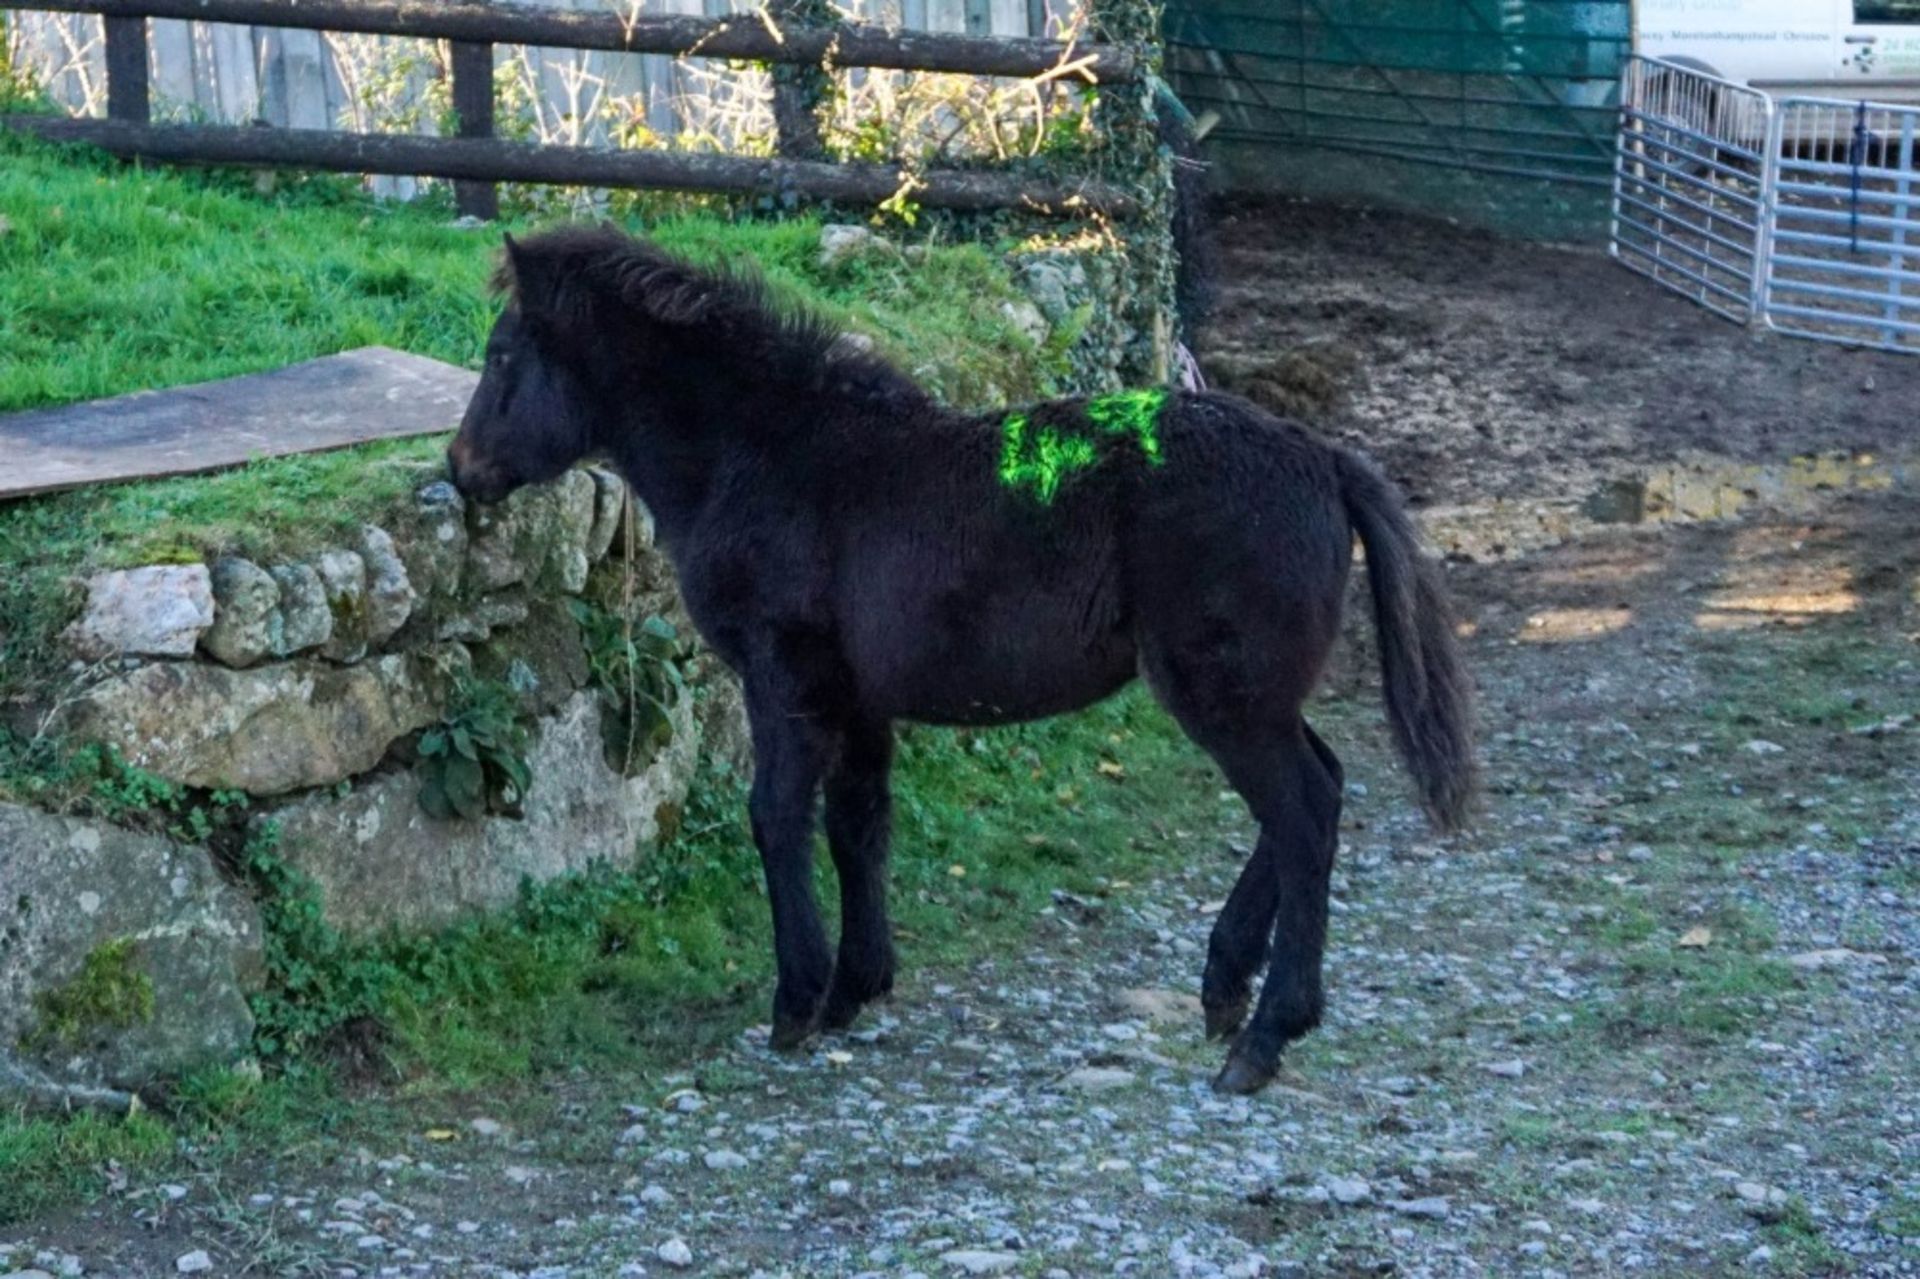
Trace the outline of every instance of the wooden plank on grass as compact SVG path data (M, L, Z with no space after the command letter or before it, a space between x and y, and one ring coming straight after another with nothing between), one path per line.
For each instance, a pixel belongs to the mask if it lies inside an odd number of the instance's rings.
M323 451L360 443L448 431L458 424L478 375L450 364L382 347L369 347L253 375L0 417L0 500L92 484L204 472L267 457Z

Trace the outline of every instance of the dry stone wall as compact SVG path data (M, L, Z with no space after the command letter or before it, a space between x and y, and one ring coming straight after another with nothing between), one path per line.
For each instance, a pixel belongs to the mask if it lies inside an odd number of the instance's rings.
M582 469L489 508L471 507L445 482L425 483L407 504L332 545L275 563L235 558L118 570L90 580L82 613L64 634L83 685L51 710L47 729L68 743L108 745L133 766L196 792L247 796L245 833L316 891L330 925L353 937L430 929L514 902L522 884L636 858L673 826L702 754L719 753L743 767L746 738L738 693L710 659L698 659L691 692L670 709L671 737L651 758L624 770L610 764L576 600L668 618L690 637L649 521L614 475ZM253 1030L246 997L261 977L259 905L205 844L0 803L0 1096L110 1097L193 1066L243 1055ZM470 679L506 686L526 728L531 783L517 815L441 820L423 809L413 758L420 731L443 723Z

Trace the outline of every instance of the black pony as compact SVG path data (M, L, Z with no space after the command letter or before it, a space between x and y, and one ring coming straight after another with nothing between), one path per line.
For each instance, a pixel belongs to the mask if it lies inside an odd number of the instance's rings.
M488 343L484 374L449 453L456 486L482 503L555 476L589 455L609 457L651 511L695 625L743 681L756 762L749 811L771 901L778 972L772 1041L791 1048L820 1027L843 1027L894 982L894 956L885 904L893 720L982 725L1053 715L1105 698L1140 674L1189 735L1214 757L1260 823L1260 839L1214 928L1202 987L1208 1033L1231 1034L1246 1017L1252 979L1271 947L1271 975L1215 1086L1250 1092L1271 1079L1283 1045L1318 1023L1328 887L1342 797L1341 765L1301 716L1336 635L1356 531L1367 554L1392 732L1435 823L1450 828L1464 818L1475 783L1468 697L1436 565L1422 556L1396 491L1365 461L1231 396L1150 391L1052 402L994 416L954 412L817 320L776 306L753 280L700 270L610 229L564 229L507 245L508 304ZM843 902L837 960L809 888L817 795L825 789L825 827Z

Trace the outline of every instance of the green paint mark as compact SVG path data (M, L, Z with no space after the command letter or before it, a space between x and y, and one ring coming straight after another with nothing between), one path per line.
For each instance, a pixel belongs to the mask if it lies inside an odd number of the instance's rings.
M1030 487L1043 504L1051 504L1068 472L1092 466L1098 456L1094 441L1083 436L1064 434L1049 426L1035 430L1027 413L1013 412L1002 421L1003 445L998 475L1009 488ZM1157 433L1157 417L1168 396L1163 388L1107 394L1088 402L1085 415L1094 427L1104 434L1133 436L1148 464L1158 466L1164 461Z
M1159 466L1164 461L1157 433L1158 416L1168 396L1166 389L1153 388L1113 393L1096 398L1088 403L1086 413L1096 427L1107 433L1133 435L1137 441L1142 454L1151 465Z
M1003 423L1004 440L999 476L1010 487L1031 486L1043 504L1050 504L1067 472L1091 466L1097 454L1092 442L1082 437L1064 436L1051 428L1042 428L1034 434L1027 414L1013 413Z

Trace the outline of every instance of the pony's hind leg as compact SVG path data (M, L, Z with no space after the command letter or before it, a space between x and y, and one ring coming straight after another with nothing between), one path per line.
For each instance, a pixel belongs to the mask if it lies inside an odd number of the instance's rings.
M1251 855L1212 929L1202 989L1207 1038L1225 1038L1240 1030L1251 1002L1252 979L1267 961L1280 902L1276 859L1256 851ZM1333 780L1337 798L1344 788L1343 771L1336 756L1311 727L1303 724L1306 739L1315 756Z
M1201 996L1208 1039L1231 1037L1241 1028L1251 1002L1252 979L1266 961L1278 904L1278 887L1274 860L1255 851L1248 859L1211 932Z
M1282 1048L1320 1023L1324 1005L1322 970L1327 928L1329 881L1335 854L1342 797L1341 771L1335 757L1302 721L1283 748L1268 755L1262 765L1273 784L1246 793L1262 829L1254 857L1270 861L1277 889L1270 961L1258 1004L1249 1023L1236 1038L1214 1087L1223 1092L1250 1093L1264 1086L1276 1073Z
M824 1028L841 1029L852 1024L863 1004L890 993L896 964L885 900L891 809L889 782L893 738L889 724L881 722L853 727L843 737L840 753L826 779L825 827L839 883L842 908L838 957L822 1020Z

